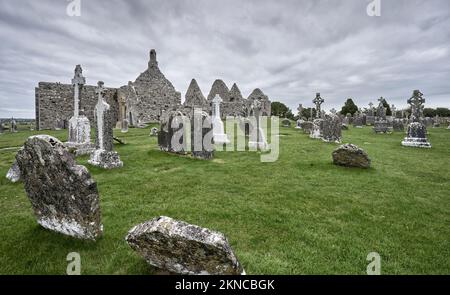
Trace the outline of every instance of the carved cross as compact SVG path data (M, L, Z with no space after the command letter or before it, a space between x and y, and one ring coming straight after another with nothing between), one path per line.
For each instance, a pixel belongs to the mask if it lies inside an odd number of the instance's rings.
M78 117L79 115L79 101L80 91L83 86L85 83L85 79L82 75L82 69L80 65L77 65L74 72L74 77L72 80L72 84L74 88L74 117Z
M423 109L423 104L425 103L425 99L423 98L423 94L418 90L414 90L412 97L406 102L411 105L412 112L411 116L413 117L414 122L418 121L421 116Z
M320 93L316 93L316 96L314 100L313 101L313 102L316 106L316 118L320 118L321 110L321 104L325 101L323 100L325 99L321 98Z

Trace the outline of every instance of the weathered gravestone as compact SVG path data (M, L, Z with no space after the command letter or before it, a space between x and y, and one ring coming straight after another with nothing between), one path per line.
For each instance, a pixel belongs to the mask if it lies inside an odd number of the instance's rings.
M23 147L16 155L17 162L26 192L31 202L38 223L45 228L67 235L83 239L96 240L102 233L102 229L99 199L96 183L84 166L77 165L72 154L68 150L58 139L47 135L36 135L28 138Z
M7 173L6 178L10 181L14 183L19 181L21 179L21 175L19 165L18 167L17 161L14 161L13 165L10 168Z
M328 142L332 142L339 143L341 142L342 132L342 124L340 119L339 116L335 115L336 114L332 114L330 115L326 115L324 120L323 121L323 128L322 137L323 141Z
M249 133L249 140L248 144L249 148L254 148L258 150L262 150L264 151L269 149L269 145L266 139L263 128L261 126L261 116L262 104L260 100L254 99L251 106L255 121L255 125L254 128L250 128Z
M313 123L313 122L308 121L305 121L301 122L301 129L302 129L304 134L310 134L314 124Z
M178 111L171 111L163 113L160 120L161 124L161 128L158 134L158 144L161 150L168 152L182 154L186 154L187 150L188 151L186 138L187 134L187 128L189 120L182 112Z
M244 270L238 261L225 236L221 233L173 219L169 217L161 216L138 225L131 229L125 239L131 248L144 258L149 264L156 267L173 273L195 275L236 275L245 274Z
M204 159L208 160L214 157L213 130L211 118L208 114L200 109L195 108L193 115L191 119L191 151L194 158Z
M2 123L0 119L0 134L3 134L4 130L3 124Z
M404 130L404 124L402 120L403 119L394 119L393 124L393 130L397 132L403 132Z
M431 148L431 145L428 141L426 136L427 132L426 127L423 123L420 122L423 114L423 105L425 102L423 95L419 90L415 90L411 98L407 101L411 106L412 113L411 115L411 119L413 122L408 125L407 138L406 136L402 142L402 146L412 147L427 148Z
M85 84L85 79L82 75L82 69L80 65L76 65L74 77L72 80L72 84L74 88L74 113L72 117L69 121L69 136L68 141L66 144L67 147L74 148L76 155L82 155L91 153L93 150L90 140L90 133L91 129L89 119L85 116L83 107L80 110L80 94L84 84ZM59 126L64 129L64 126Z
M386 110L383 103L384 102L384 98L382 96L379 100L379 105L377 109L377 114L376 121L375 121L373 129L375 133L388 133L392 132L392 127L390 127L388 122L386 118Z
M89 162L92 165L107 169L122 167L123 163L120 159L119 154L113 150L113 126L110 106L104 99L105 88L103 87L104 83L99 80L96 92L98 96L98 101L95 110L95 117L97 122L96 135L96 147L94 152L92 152Z
M312 129L311 127L310 134L310 138L315 139L321 139L323 135L323 132L324 120L320 118L321 119L315 119L313 122Z
M350 167L369 168L371 164L371 161L367 153L355 145L351 144L342 145L335 150L334 150L332 154L333 162L336 165Z
M283 119L282 122L282 126L285 127L291 127L291 121L288 119Z
M363 122L362 113L361 115L359 111L356 111L354 115L353 122L353 127L356 128L363 128Z

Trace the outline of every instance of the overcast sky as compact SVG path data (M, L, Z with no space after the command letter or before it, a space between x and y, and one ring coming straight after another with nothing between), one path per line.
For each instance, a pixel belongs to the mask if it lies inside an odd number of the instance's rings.
M340 108L347 97L353 97L358 106L363 107L382 96L399 108L404 107L413 90L420 89L423 93L428 107L450 107L450 0L381 0L381 16L369 17L365 9L372 0L288 1L217 1L81 0L81 16L70 16L66 14L67 0L0 0L0 117L34 117L34 89L40 81L70 83L75 65L81 64L88 84L95 85L98 80L103 80L108 87L119 87L133 80L147 68L149 49L156 48L160 68L165 75L184 96L191 79L195 77L206 97L214 80L220 78L230 87L235 81L246 98L255 87L261 88L273 101L282 101L295 111L300 102L306 107L310 107L316 92L321 92L325 109Z

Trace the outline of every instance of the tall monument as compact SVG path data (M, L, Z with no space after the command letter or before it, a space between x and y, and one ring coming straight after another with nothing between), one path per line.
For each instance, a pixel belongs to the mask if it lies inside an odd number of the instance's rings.
M74 110L72 118L69 121L69 136L68 141L65 145L70 148L75 148L77 155L87 154L92 151L92 147L90 141L90 123L88 118L84 114L84 109L80 108L80 97L81 91L86 82L86 81L82 74L82 69L80 65L76 65L74 77L72 80L72 84L74 91Z
M431 145L428 141L426 136L427 132L426 127L422 122L423 111L425 100L422 93L418 90L414 90L412 97L406 101L411 105L412 114L411 112L411 118L412 122L408 125L407 138L406 136L402 142L402 146L412 147L427 148L431 148Z

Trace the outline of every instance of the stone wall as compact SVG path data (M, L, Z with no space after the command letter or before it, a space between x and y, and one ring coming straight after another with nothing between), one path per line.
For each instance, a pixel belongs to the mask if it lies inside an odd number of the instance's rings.
M35 90L36 108L36 129L39 130L49 129L68 128L68 121L73 116L74 102L74 90L71 84L52 83L46 82L40 82ZM80 94L80 110L84 109L85 114L91 122L91 126L95 126L94 115L94 111L97 100L95 93L95 86L84 85ZM105 96L108 103L111 107L112 111L112 122L118 122L118 116L117 89L111 88L107 88Z

